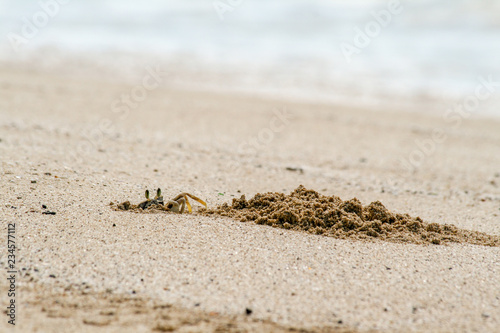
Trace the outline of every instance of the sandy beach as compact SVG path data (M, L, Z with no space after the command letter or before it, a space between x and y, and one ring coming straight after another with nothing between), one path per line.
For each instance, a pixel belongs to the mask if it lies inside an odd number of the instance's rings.
M249 198L258 193L274 191L288 194L300 185L347 200L356 197L365 205L378 200L392 211L417 217L427 221L500 236L500 120L484 118L457 118L452 124L439 113L411 113L404 110L370 109L273 99L244 94L174 89L165 85L155 86L152 73L132 84L89 71L86 75L71 75L59 70L43 71L4 62L0 67L0 210L3 245L7 242L7 223L15 223L17 254L16 332L134 332L165 331L188 332L372 332L500 332L500 248L467 244L419 245L370 240L341 239L196 213L201 206L193 203L193 214L139 214L111 210L109 202L144 201L144 191L161 187L168 199L182 192L192 193L214 207L245 194ZM0 281L4 310L8 283L4 277ZM0 331L11 329L5 314L0 322ZM7 266L6 248L2 246L1 265Z

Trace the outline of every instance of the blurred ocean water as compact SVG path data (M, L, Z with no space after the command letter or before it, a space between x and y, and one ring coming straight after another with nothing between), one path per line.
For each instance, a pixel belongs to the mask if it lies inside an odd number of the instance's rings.
M500 83L500 0L422 0L418 1L342 0L162 0L133 1L129 0L43 0L39 1L17 0L0 0L0 59L18 58L25 54L34 55L41 49L53 48L63 52L92 55L113 52L148 54L164 59L167 67L169 59L188 70L195 64L198 71L208 68L211 72L224 74L218 85L236 88L277 95L284 94L354 103L381 105L388 100L412 101L424 98L440 101L459 100L474 93L481 76ZM491 98L481 103L478 113L500 115L500 84ZM397 5L397 14L391 13L390 8Z

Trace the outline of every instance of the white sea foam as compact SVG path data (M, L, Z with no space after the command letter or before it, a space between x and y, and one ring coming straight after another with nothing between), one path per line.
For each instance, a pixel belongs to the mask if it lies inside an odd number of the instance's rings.
M256 91L273 95L281 94L354 103L366 103L382 105L387 101L413 102L421 98L438 101L458 100L473 93L479 78L491 75L500 82L500 1L488 0L465 1L459 0L441 0L401 1L402 13L392 16L389 24L365 47L348 62L341 49L342 43L354 44L356 26L362 30L375 18L370 13L388 9L390 1L374 0L338 1L332 0L253 0L233 1L234 8L224 14L223 22L213 5L219 0L148 0L144 1L104 0L69 0L55 17L21 48L20 53L32 54L38 50L55 47L64 51L83 54L117 51L130 54L149 54L175 63L177 68L204 70L224 78L211 83L223 88ZM23 16L30 20L41 8L39 2L23 0L0 0L0 57L19 57L19 53L13 53L8 33L22 35ZM500 114L500 87L498 92L481 106L481 112ZM57 0L40 0L44 3Z

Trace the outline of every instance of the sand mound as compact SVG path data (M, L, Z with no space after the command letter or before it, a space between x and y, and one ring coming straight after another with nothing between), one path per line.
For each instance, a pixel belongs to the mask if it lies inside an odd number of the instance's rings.
M418 217L414 218L406 214L398 214L390 211L379 201L373 202L367 206L363 206L357 198L345 201L335 196L326 196L300 186L289 195L281 193L270 193L258 194L253 198L247 201L244 195L239 199L233 199L232 205L224 204L214 209L202 210L203 214L210 215L214 214L236 218L243 222L252 221L258 224L263 224L281 228L306 231L317 234L321 234L338 238L377 239L394 242L422 244L441 244L451 242L491 246L500 246L500 237L473 231L463 230L451 225L443 225L435 223L427 223Z

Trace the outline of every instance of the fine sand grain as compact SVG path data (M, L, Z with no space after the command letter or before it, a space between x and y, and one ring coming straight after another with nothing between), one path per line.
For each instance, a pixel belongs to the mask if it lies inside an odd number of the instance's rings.
M296 329L371 332L498 332L500 326L500 247L474 245L445 237L444 246L425 243L421 235L415 236L422 244L329 237L200 213L201 207L193 205L194 214L138 214L110 209L109 203L144 201L144 190L162 188L165 199L186 191L207 202L209 210L227 204L230 213L244 213L255 201L237 199L244 195L253 199L259 193L286 193L273 195L285 202L299 185L316 190L307 195L318 198L331 198L333 194L339 198L358 198L362 204L362 218L357 201L341 201L334 196L332 211L356 215L364 222L365 213L382 214L378 217L383 229L385 216L420 216L417 226L426 230L433 223L426 240L441 237L437 230L446 230L445 224L464 230L500 236L500 123L494 119L464 119L458 125L444 122L441 114L433 115L405 113L404 111L354 109L349 107L266 99L253 96L175 89L166 85L148 93L148 97L126 112L114 113L113 103L143 81L121 81L118 75L103 77L105 71L94 72L82 62L73 67L49 67L44 71L26 65L0 64L0 221L16 224L18 332L57 331L146 332L154 328L180 331L270 331ZM422 156L416 152L424 141L429 149L413 168L407 167L410 156ZM432 149L430 141L435 130L440 129L447 139L435 142ZM7 278L0 279L1 300L6 301ZM0 322L0 331L11 331L5 317ZM298 205L311 205L313 201L296 198ZM7 264L4 247L0 255L3 269ZM7 244L6 231L0 235L0 243ZM271 215L264 222L282 223ZM326 235L331 231L319 224Z

